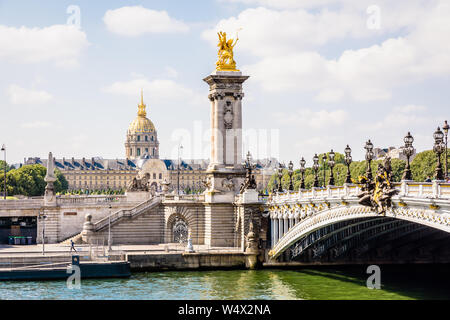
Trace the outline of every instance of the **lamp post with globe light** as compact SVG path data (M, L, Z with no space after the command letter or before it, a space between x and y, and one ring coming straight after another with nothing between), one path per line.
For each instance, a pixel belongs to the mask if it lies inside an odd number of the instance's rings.
M294 190L292 178L293 174L293 163L291 160L288 165L289 182L289 191L293 191Z
M366 176L368 180L372 180L372 174L371 165L371 161L372 161L374 156L373 149L373 144L370 139L366 142L366 143L364 148L366 149L366 153L365 157L367 162Z
M305 189L305 184L304 175L306 170L305 168L306 162L302 156L302 159L300 161L300 168L301 178L300 189Z
M346 165L347 165L347 169L346 184L350 184L352 183L351 178L350 165L352 162L351 149L348 144L347 146L344 150L345 156L344 160Z
M443 142L444 137L444 133L441 131L439 127L436 130L433 135L435 142L433 147L433 151L436 153L437 157L437 164L435 172L435 179L438 180L444 180L443 169L442 171L441 154L443 153L445 146Z
M450 128L449 124L448 123L446 119L443 128L445 136L445 163L445 178L448 179L448 154L447 156L448 148L448 132Z
M313 163L314 177L314 181L313 186L315 187L319 187L318 175L319 163L319 158L316 153L315 156L313 158Z
M409 131L405 137L404 136L404 140L405 146L404 144L403 152L407 159L405 168L403 173L402 180L408 181L413 179L412 178L410 166L410 157L413 155L414 149L412 145L414 141L414 139L410 133Z

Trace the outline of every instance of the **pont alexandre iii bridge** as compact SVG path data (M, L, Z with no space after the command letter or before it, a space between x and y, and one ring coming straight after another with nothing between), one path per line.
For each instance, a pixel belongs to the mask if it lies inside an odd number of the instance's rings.
M306 161L302 158L300 162L301 183L299 191L294 192L292 183L293 163L289 163L290 191L284 192L281 187L282 170L281 165L278 171L278 192L273 194L266 204L268 208L265 215L270 220L269 225L270 250L267 256L269 261L276 262L335 263L349 263L386 262L390 263L425 262L450 262L450 183L445 183L445 178L448 174L447 161L445 161L445 175L442 168L441 155L447 157L446 138L444 144L444 134L439 127L433 135L435 141L433 150L437 156L437 161L434 180L429 182L413 182L410 166L410 159L414 150L412 144L414 140L409 132L404 138L405 144L402 151L406 158L406 164L400 184L393 182L390 156L385 158L383 163L379 163L375 175L372 171L373 145L369 139L366 143L366 172L356 180L352 179L350 172L351 150L348 145L345 149L344 163L347 167L347 176L343 186L334 186L333 168L335 164L333 150L327 155L330 171L328 187L319 188L318 176L319 158L316 153L313 159L314 185L310 190L306 190L304 177Z
M272 245L269 256L272 260L283 257L288 260L302 260L302 255L308 254L307 261L338 260L340 256L348 260L350 251L357 256L362 256L370 250L379 250L383 248L392 250L395 245L404 246L416 240L423 245L433 245L433 241L440 245L448 246L450 235L450 183L419 183L406 181L392 186L399 191L398 195L392 197L392 206L380 214L373 207L361 205L358 195L362 189L356 185L348 185L323 189L316 188L296 192L278 193L267 203L271 230L270 236Z

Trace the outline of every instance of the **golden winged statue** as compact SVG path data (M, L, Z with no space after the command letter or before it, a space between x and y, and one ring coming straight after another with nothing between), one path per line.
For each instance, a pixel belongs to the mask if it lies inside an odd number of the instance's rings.
M218 46L219 50L218 51L218 60L216 64L216 70L221 71L240 71L236 69L236 63L234 60L233 49L239 39L237 35L235 42L233 39L227 40L226 32L218 32L219 41Z

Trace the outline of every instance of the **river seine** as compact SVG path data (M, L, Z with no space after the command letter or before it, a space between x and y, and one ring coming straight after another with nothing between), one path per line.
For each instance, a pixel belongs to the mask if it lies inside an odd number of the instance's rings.
M82 279L80 289L69 289L64 281L38 281L28 282L0 281L0 299L74 299L78 300L89 299L189 299L193 300L200 299L371 299L450 299L449 281L445 275L450 266L405 266L389 267L381 266L381 289L368 289L365 282L369 276L366 272L367 266L341 268L312 268L292 270L281 270L277 269L267 270L196 271L170 272L149 272L133 273L129 279Z

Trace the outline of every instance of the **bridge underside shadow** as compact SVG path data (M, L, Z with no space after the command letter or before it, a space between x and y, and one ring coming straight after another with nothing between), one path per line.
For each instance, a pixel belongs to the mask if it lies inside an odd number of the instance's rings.
M366 264L429 263L450 263L450 234L444 231L413 222L387 217L368 217L348 220L325 226L310 233L296 242L276 259L280 262L298 262L316 264Z

